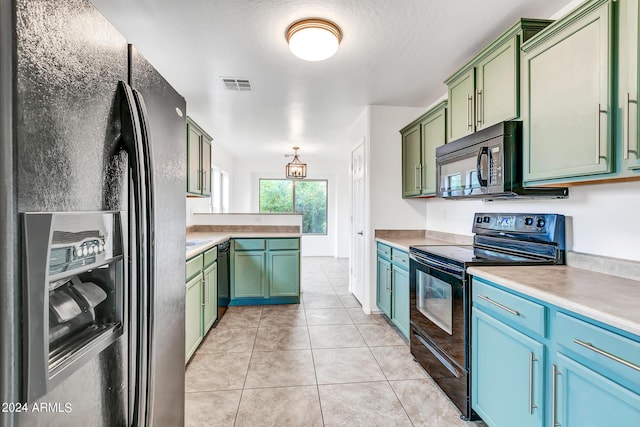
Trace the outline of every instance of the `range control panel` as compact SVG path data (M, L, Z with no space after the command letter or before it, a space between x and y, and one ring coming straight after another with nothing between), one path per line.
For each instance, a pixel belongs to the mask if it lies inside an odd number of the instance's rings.
M494 234L498 235L508 233L524 233L547 234L552 233L560 226L564 227L564 216L557 214L513 213L476 213L474 217L473 232L479 234Z

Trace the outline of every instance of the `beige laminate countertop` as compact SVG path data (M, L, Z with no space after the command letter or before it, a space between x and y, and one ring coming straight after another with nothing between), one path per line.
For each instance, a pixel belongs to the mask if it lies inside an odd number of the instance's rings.
M607 324L633 334L640 336L640 281L623 278L568 266L501 266L497 267L469 267L468 273L477 277L482 278L529 296Z
M389 245L408 252L410 246L427 245L455 245L457 244L452 242L438 239L423 237L376 237L375 240L382 243Z
M187 232L186 237L186 241L202 241L202 244L193 246L186 251L186 260L216 245L233 238L300 238L302 233L296 232L243 232L233 231L231 232Z

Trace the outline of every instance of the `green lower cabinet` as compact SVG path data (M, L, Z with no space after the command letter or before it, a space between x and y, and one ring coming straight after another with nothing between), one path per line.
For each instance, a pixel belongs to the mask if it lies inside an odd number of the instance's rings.
M377 283L376 302L378 307L383 313L391 318L391 262L379 256L378 255L377 264Z
M202 310L203 316L201 336L207 335L206 334L217 319L217 262L215 262L204 271L203 290L203 297Z
M544 345L521 333L477 309L472 310L472 407L490 427L504 426L533 427L542 426L544 421L543 400Z
M233 260L234 261L233 274L234 274L232 298L261 297L266 297L266 251L246 251L244 252L235 252Z
M282 250L269 252L268 266L269 276L269 294L271 297L278 296L298 296L300 292L300 254L298 250Z
M202 285L203 281L200 275L198 275L186 284L185 320L185 353L186 355L185 362L188 362L190 358L202 340L201 328L202 304L203 289Z
M274 238L272 239L234 239L232 244L231 263L231 305L281 304L290 303L300 303L300 238Z
M392 266L391 276L392 290L392 321L405 337L409 338L409 326L410 322L409 313L410 288L409 279L409 274L406 270Z
M570 358L559 353L553 366L555 373L555 380L552 385L556 387L555 395L557 400L552 403L552 425L557 425L565 427L606 427L610 426L623 427L635 427L640 426L640 395L634 393Z

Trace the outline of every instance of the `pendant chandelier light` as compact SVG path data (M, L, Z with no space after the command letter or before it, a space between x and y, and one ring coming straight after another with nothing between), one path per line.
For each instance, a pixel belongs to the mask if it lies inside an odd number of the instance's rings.
M286 178L291 179L302 179L306 178L307 174L307 164L303 163L299 160L297 152L299 149L299 147L293 147L294 151L294 159L286 165L285 171L286 173Z
M335 24L323 19L313 18L297 21L290 25L286 32L286 38L292 53L299 58L308 61L321 61L327 59L335 54L342 39L342 33L339 27Z

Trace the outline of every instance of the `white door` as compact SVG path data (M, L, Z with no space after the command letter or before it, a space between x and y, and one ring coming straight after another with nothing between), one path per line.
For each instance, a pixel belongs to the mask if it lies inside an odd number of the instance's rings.
M364 281L364 251L365 247L364 242L365 176L364 139L359 144L352 152L351 166L352 174L352 223L351 232L352 236L351 273L351 292L363 305L365 296Z

